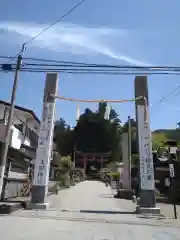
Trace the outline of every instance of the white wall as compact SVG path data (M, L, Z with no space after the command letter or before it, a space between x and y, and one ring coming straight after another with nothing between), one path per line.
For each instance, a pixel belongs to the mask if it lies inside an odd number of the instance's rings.
M14 122L15 124L19 124L22 120L22 122L26 122L27 120L27 123L28 127L35 131L36 132L38 132L38 130L40 126L39 122L33 118L33 116L27 112L22 111L18 109L15 109L14 114L15 112L14 117ZM7 107L3 104L0 104L0 120L3 119L4 115L5 107Z
M36 121L29 113L25 112L15 109L15 113L14 122L16 124L20 123L20 120L25 123L26 121L27 126L37 134L39 133L39 130L40 126L39 122Z
M12 132L12 137L11 146L16 149L20 149L22 141L22 134L18 129L13 126L12 128L13 134Z
M27 127L31 129L33 131L38 135L40 126L39 122L32 117L29 113L16 109L15 108L15 112L13 122L15 124L19 124L26 123ZM22 133L14 126L12 128L13 133L12 134L12 138L11 145L13 148L20 149L22 143L23 143L28 146L31 146L31 142L29 138L27 137L26 136L24 140ZM3 119L4 116L5 106L4 104L0 104L0 120Z
M27 179L28 178L28 174L15 172L9 171L8 176L8 178L21 179Z
M24 141L24 145L29 146L31 146L31 143L29 138L25 137Z
M12 128L13 132L12 135L11 146L16 149L20 149L21 147L22 142L24 145L31 146L31 144L30 139L26 137L24 140L22 133L14 126Z

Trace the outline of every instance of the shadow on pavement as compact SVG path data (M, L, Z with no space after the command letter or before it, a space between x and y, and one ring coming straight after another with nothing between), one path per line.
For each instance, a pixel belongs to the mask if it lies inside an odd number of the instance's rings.
M115 197L111 194L99 194L98 197L101 198L111 198L111 199Z
M143 219L150 219L163 220L167 218L162 214L158 215L151 215L147 214L149 215L145 214L147 215L141 215L139 216L137 215L138 218Z
M80 210L80 213L87 213L102 214L136 214L136 211L118 211L104 210Z
M6 201L2 201L0 202L6 204L11 203L21 203L25 200L8 200Z
M169 205L173 204L172 203L169 199L168 201L168 198L162 197L158 197L160 198L156 198L156 202L159 203L163 203ZM176 205L180 205L180 202L176 202Z

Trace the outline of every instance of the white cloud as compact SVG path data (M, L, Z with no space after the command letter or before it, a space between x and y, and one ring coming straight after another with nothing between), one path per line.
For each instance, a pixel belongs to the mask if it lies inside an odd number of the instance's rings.
M58 24L51 28L34 40L32 44L37 47L43 48L47 48L52 51L59 52L70 52L74 54L101 54L108 57L126 62L126 63L136 65L150 65L142 61L138 60L129 56L119 53L119 51L113 47L113 41L116 39L120 46L122 41L126 41L130 38L128 31L123 29L99 28L93 28L80 26L72 24L64 24ZM22 43L30 39L43 30L47 26L42 25L26 23L6 22L2 22L0 25L0 30L3 30L3 34L12 33L19 39Z

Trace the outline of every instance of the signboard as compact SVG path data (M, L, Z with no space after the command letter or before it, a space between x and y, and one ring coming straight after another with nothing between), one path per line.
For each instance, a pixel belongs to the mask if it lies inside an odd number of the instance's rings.
M116 189L116 181L112 181L111 185L112 189Z
M172 179L175 175L174 170L174 165L173 164L169 164L169 170L170 176Z
M51 157L52 143L53 135L54 121L55 103L49 102L48 101L45 105L42 119L40 129L38 146L35 163L35 167L33 184L36 185L40 185L44 186L48 184L49 176L49 169Z
M178 147L170 147L170 153L172 154L176 154Z
M170 187L170 182L169 178L165 178L165 185L166 187Z
M141 189L144 190L154 190L154 170L153 161L152 150L151 135L149 125L150 124L145 121L145 107L142 105L138 105L137 107L138 121L138 127L139 145L139 149L140 167L140 171Z

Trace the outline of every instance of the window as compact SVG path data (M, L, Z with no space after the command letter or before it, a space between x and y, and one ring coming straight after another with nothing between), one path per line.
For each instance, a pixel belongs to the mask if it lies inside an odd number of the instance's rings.
M5 125L7 125L9 110L9 108L7 106L3 105L1 106L3 106L2 111L2 113L0 117L0 121L5 123Z
M32 147L37 148L38 144L38 136L35 132L30 129L27 130L29 130L28 134L29 133L28 137L29 137L31 144Z
M23 130L23 124L14 124L14 125L22 134Z

